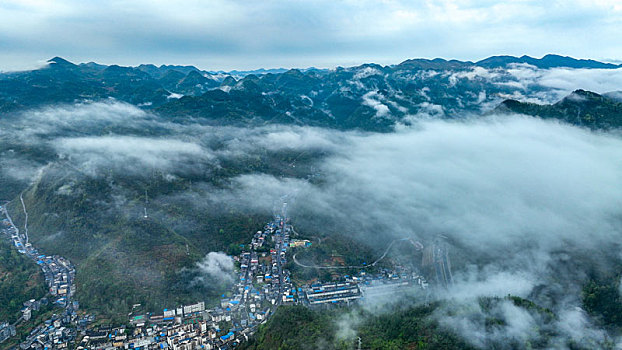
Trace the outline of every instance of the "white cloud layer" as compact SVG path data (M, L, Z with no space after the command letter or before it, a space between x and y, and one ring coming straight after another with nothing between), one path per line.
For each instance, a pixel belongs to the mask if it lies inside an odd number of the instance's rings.
M510 117L469 122L430 121L419 124L417 128L393 134L349 135L343 143L335 144L336 156L328 159L321 167L325 182L322 187L303 187L301 191L309 210L321 212L325 208L335 217L358 224L391 225L391 234L423 236L436 231L454 235L470 248L484 251L492 247L519 244L526 239L537 239L541 248L552 249L560 247L568 240L591 246L613 239L621 231L614 219L622 203L622 166L610 160L622 158L622 141L615 137L591 132L566 125L529 118ZM298 186L298 182L286 182L263 175L246 175L238 179L241 188L260 193L279 193L278 184L282 186L281 193L287 193L289 186ZM597 236L587 235L599 227ZM260 184L265 184L270 191L264 191Z
M233 259L224 253L220 252L210 252L200 261L195 264L199 274L193 281L193 283L203 283L208 284L216 282L219 283L223 282L228 283L233 283L235 275Z
M81 166L92 170L104 168L109 165L135 169L143 165L147 169L159 169L170 170L173 165L187 161L193 161L197 159L210 159L212 155L196 144L177 140L157 139L145 137L119 136L105 136L103 137L60 138L55 142L61 158L68 157L72 160L79 162Z

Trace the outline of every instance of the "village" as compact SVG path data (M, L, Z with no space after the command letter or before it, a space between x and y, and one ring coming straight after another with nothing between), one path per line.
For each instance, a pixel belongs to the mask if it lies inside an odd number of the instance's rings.
M42 255L32 246L13 223L6 208L2 207L2 211L6 218L2 222L2 231L11 238L16 249L29 257L42 268L49 288L50 299L25 301L22 316L24 320L30 319L32 311L44 302L50 302L62 308L63 312L53 317L34 329L24 342L20 343L20 349L164 349L179 350L202 349L232 349L250 338L261 324L265 323L280 305L301 304L310 307L330 307L334 305L346 305L414 289L426 290L429 285L421 274L409 269L397 268L392 270L380 269L374 274L362 271L356 276L345 275L338 281L317 282L306 285L297 286L292 283L290 273L286 268L288 249L309 247L313 244L308 240L291 238L293 230L284 210L262 229L254 234L251 241L239 255L232 258L237 263L237 281L229 292L222 295L218 306L207 309L204 300L193 304L163 309L162 313L130 313L127 325L115 327L110 326L86 327L95 319L92 315L80 316L76 313L80 305L71 299L75 292L75 270L69 261L61 257ZM0 329L0 334L16 335L13 325Z
M18 252L25 255L41 268L48 288L48 294L39 300L32 299L23 302L20 318L13 324L5 322L0 325L0 343L16 334L15 325L21 322L30 320L33 314L43 306L52 304L63 311L55 314L34 329L20 346L21 349L43 349L52 345L58 348L62 348L76 339L78 326L85 330L87 322L79 319L77 312L79 304L71 299L75 294L75 269L71 262L62 257L42 254L29 242L26 234L20 232L13 222L5 205L0 207L0 212L5 216L0 223L0 232L11 240L12 244Z

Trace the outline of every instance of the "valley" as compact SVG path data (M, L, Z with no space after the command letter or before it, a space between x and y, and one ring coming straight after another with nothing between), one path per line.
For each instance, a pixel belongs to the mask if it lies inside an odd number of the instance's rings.
M208 72L192 66L117 66L77 64L55 57L42 69L0 75L3 114L0 119L0 195L10 201L3 205L5 250L24 272L7 274L7 286L25 285L25 276L36 276L23 291L14 292L1 333L9 335L1 346L29 349L74 348L247 349L300 348L301 344L320 344L327 349L384 348L424 347L491 348L528 343L547 348L561 343L576 348L607 347L606 334L617 337L619 324L615 314L622 302L612 296L618 285L617 165L608 160L617 157L622 110L614 84L598 77L619 75L617 65L550 55L538 60L526 57L494 57L476 62L416 59L389 66L371 64L335 69L297 69L268 72ZM574 76L594 76L593 92L572 84ZM506 338L521 327L512 320L522 314L531 331ZM580 339L570 332L570 320L586 325ZM312 329L309 333L291 329L290 321ZM480 338L471 336L474 328L483 332Z

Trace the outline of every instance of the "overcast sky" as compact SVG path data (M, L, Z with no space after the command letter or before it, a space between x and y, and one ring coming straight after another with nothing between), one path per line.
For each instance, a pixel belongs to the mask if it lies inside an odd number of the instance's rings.
M323 67L346 66L369 62L392 64L414 57L438 57L477 60L491 55L502 54L541 56L550 53L612 61L622 60L622 0L552 0L542 1L520 0L503 2L491 0L325 0L309 1L287 0L190 0L176 1L154 0L0 0L0 71L28 68L57 55L75 62L94 61L109 64L136 65L141 63L192 64L204 69L249 69L263 67Z

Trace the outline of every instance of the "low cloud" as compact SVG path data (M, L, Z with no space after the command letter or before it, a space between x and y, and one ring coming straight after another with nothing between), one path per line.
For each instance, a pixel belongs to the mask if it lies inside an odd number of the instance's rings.
M267 194L298 187L307 201L299 202L301 212L309 210L320 215L329 215L355 225L375 224L382 226L390 224L392 235L424 236L430 232L446 232L471 249L484 252L493 248L538 240L540 249L556 249L571 241L591 247L614 238L619 231L616 218L619 211L622 168L611 160L622 156L622 141L614 136L594 133L568 125L514 116L462 122L430 121L417 124L414 128L391 134L371 134L343 133L343 140L332 147L333 154L319 167L323 181L321 186L312 186L294 179L281 179L265 174L249 174L238 178L240 191L260 191ZM595 228L599 228L597 235L585 235Z
M26 183L30 182L34 177L42 165L27 159L22 159L11 151L0 153L0 176L7 178L11 178L18 181Z
M14 136L23 141L27 141L34 137L49 138L70 133L77 134L89 134L96 130L104 130L112 128L119 130L138 130L142 127L146 127L149 121L153 121L153 117L144 111L132 105L111 99L108 101L62 105L50 106L34 110L30 110L20 113L15 116L0 122L9 130L15 130Z
M192 283L197 283L209 285L215 283L222 283L229 284L233 282L235 277L233 259L224 253L220 252L210 252L200 261L196 263L196 268L198 272L199 276L195 277Z
M614 69L573 69L556 68L548 70L542 71L540 76L536 80L538 84L542 86L561 90L567 92L578 89L582 89L596 92L601 94L612 91L619 90L622 85L622 68Z
M382 102L383 97L375 91L372 91L367 93L362 97L363 101L363 105L373 108L376 112L376 117L385 117L389 115L390 111L387 105Z
M335 334L337 339L343 341L353 341L357 334L356 328L361 324L364 319L360 314L355 311L344 313L338 317L335 321Z
M476 309L479 297L504 297L510 294L527 298L562 315L575 315L577 322L585 322L576 335L560 331L557 342L564 343L577 337L599 345L601 332L586 315L583 320L573 310L580 306L580 290L589 266L610 266L611 259L617 259L622 231L622 165L611 159L622 159L622 140L613 134L599 133L552 121L516 116L456 121L427 120L393 134L342 133L343 140L334 143L330 155L319 165L320 179L317 183L262 174L249 174L236 178L233 192L240 204L248 197L257 210L277 200L279 194L296 192L299 199L289 209L293 221L303 225L305 218L312 217L312 223L327 223L363 242L379 244L393 238L412 237L427 243L438 233L446 235L452 244L455 285L434 297L453 301L455 307L474 308L466 319L454 318L450 311L440 317L450 329L458 329L476 345L509 340L521 343L536 336L531 330L534 325L563 329L543 321L537 315L504 301L491 311ZM490 313L504 321L504 326L487 332L484 327L486 315ZM314 230L311 222L305 229Z
M518 307L508 300L502 300L494 303L486 309L476 302L470 305L450 305L443 309L437 317L441 325L463 336L466 341L479 348L491 347L501 349L510 349L524 344L538 336L538 316L533 314L522 308Z
M303 152L316 151L324 151L328 152L332 150L336 143L343 142L343 137L339 131L308 127L273 125L254 129L232 128L223 128L217 129L218 134L226 130L229 134L226 138L226 147L218 152L225 157L248 155L258 151L283 151L291 150Z
M106 136L98 137L63 138L56 140L54 144L61 158L67 158L80 164L81 169L94 173L107 165L137 172L141 171L140 167L151 169L171 170L175 165L188 166L199 161L209 161L213 156L206 150L194 143L176 140L126 136Z
M622 68L614 69L587 69L561 68L542 69L526 64L511 64L508 69L488 69L480 67L476 67L471 70L453 73L445 73L448 77L451 86L455 85L460 79L488 82L509 90L500 94L505 98L513 98L528 102L542 103L554 103L577 89L589 90L601 94L619 90L622 85Z

